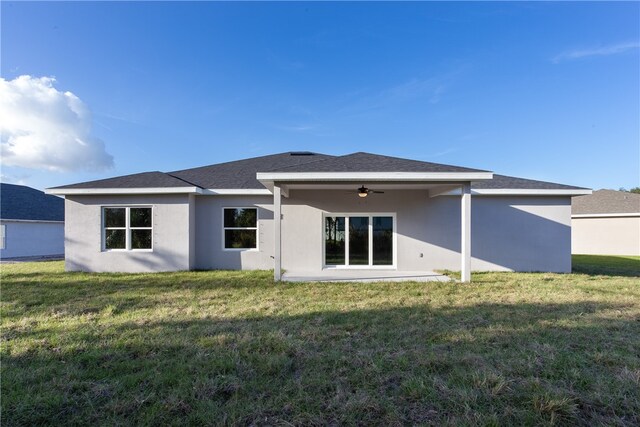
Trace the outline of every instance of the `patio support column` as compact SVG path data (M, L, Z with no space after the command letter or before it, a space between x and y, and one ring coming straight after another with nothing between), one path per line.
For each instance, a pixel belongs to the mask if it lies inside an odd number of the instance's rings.
M274 211L274 281L281 281L281 207L281 187L278 185L274 185L273 192L274 200L273 205Z
M461 282L470 282L471 278L471 198L470 183L466 183L462 185L461 200Z

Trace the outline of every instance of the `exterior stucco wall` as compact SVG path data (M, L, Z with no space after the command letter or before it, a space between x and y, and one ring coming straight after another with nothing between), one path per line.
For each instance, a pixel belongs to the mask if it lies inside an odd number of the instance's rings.
M190 200L188 195L146 195L142 196L67 196L65 202L65 249L66 269L70 271L85 271L104 272L108 271L131 272L141 272L187 270L191 267L190 222ZM102 206L127 206L151 205L153 209L153 251L102 251Z
M6 220L1 220L0 223L5 226L5 249L0 249L0 258L59 255L64 254L64 222L41 222L31 221L27 222Z
M477 271L499 270L557 272L566 273L571 272L571 204L570 197L531 197L476 197L472 202L472 268Z
M274 259L273 198L272 196L200 196L195 198L196 233L195 244L195 269L241 269L245 270L264 269L272 269L274 265ZM258 250L223 250L223 230L222 213L224 207L258 207Z
M444 197L429 198L426 191L390 191L361 199L346 191L293 191L288 199L283 199L282 260L284 269L299 272L313 272L323 268L322 252L323 238L322 213L395 213L397 228L397 269L401 271L416 271L440 269L460 270L460 197ZM570 198L563 197L472 197L472 269L476 271L504 270L569 272L571 268Z
M424 224L429 212L429 199L426 191L388 191L384 194L374 194L366 198L358 198L354 192L323 190L304 191L292 190L289 198L283 198L282 251L283 269L299 272L311 272L323 269L323 213L395 213L397 231L397 270L429 270L429 248L424 244L427 237L427 230ZM459 248L459 223L457 236ZM458 204L457 213L459 219L460 209Z
M622 255L640 255L640 215L633 217L616 217L572 218L572 253L579 254Z
M66 199L66 249L67 269L91 271L156 271L194 269L272 269L274 265L274 229L272 196L210 196L158 195L152 196L71 196ZM421 271L439 269L460 270L460 198L453 196L429 198L426 190L389 191L364 198L354 197L353 192L334 190L290 190L290 198L282 198L282 266L286 271L313 272L323 269L323 213L392 213L396 215L397 269L401 271ZM472 269L476 271L500 270L569 272L571 267L570 197L472 197ZM153 220L153 252L102 251L101 207L113 205L150 205L154 205ZM258 250L223 250L222 211L224 207L249 207L258 206Z
M189 210L189 269L196 269L196 224L196 198L193 194L188 196Z

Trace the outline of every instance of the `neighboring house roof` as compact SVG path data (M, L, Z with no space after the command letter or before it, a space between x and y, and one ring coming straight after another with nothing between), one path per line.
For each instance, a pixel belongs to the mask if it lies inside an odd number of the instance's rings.
M46 194L36 189L20 185L0 183L0 219L6 220L10 219L17 220L64 221L64 199L54 196Z
M640 213L640 194L604 189L593 191L591 195L578 196L572 198L572 215L602 214Z
M334 156L309 152L288 152L277 154L164 173L155 171L52 188L51 190L120 188L124 189L141 188L174 188L194 186L204 189L265 189L264 185L257 180L257 173L262 172L329 172L449 172L453 173L466 172L488 172L483 170L359 152L342 156ZM472 183L472 189L526 189L583 190L584 188L493 174L494 180Z

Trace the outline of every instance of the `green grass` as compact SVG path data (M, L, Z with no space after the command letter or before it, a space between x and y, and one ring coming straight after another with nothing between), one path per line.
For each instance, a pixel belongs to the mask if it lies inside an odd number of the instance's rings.
M640 256L617 256L595 255L573 255L573 268L574 272L593 274L632 276L640 277Z
M400 425L405 424L464 425L581 424L640 425L640 284L637 276L613 274L605 261L602 276L593 261L578 257L575 267L590 274L547 274L485 273L472 275L473 283L273 283L270 272L192 272L149 274L99 274L65 273L61 262L2 265L1 325L2 425L222 425Z

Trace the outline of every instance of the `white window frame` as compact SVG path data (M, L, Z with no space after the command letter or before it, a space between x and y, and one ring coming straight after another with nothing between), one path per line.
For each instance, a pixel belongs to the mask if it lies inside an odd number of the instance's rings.
M154 235L153 231L154 217L154 205L106 205L101 207L101 250L104 252L153 252L154 248ZM130 227L130 208L147 208L151 209L151 227ZM135 249L131 247L131 230L151 230L151 248L137 248ZM125 209L125 227L106 227L105 214L105 209ZM125 248L118 248L110 249L106 248L106 229L113 230L125 230Z
M244 251L259 251L259 226L260 222L259 213L259 208L256 206L223 206L222 209L221 219L222 231L221 246L223 251L229 251L233 252ZM254 209L256 212L256 227L225 227L224 219L225 217L225 209ZM256 234L256 248L226 248L225 242L226 240L226 230L255 230Z
M395 212L384 212L364 213L352 212L344 213L324 212L322 218L322 237L321 241L322 247L322 261L323 269L364 269L397 270L397 221ZM349 221L350 217L369 217L368 230L368 237L369 265L349 265ZM327 217L345 217L345 265L328 265L326 262L326 253L325 230ZM392 265L372 265L373 255L373 217L392 217Z
M0 224L0 249L6 249L6 224Z

